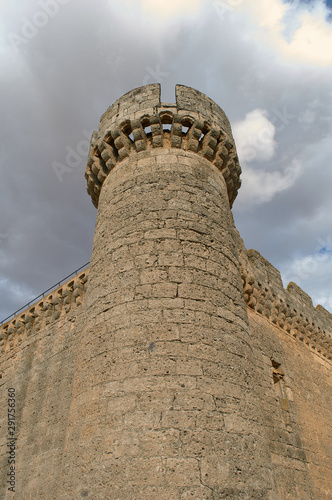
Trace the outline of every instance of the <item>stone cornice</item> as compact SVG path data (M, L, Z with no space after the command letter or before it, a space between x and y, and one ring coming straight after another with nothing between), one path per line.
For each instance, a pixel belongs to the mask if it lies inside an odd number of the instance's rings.
M155 84L135 89L116 101L102 117L100 123L99 132L93 132L86 171L87 189L95 206L98 206L99 194L104 180L115 166L130 155L162 147L180 149L193 152L207 159L220 170L226 182L231 207L241 184L240 177L241 171L229 122L225 114L213 101L203 94L191 88L179 85L176 86L176 104L166 104L160 102L160 84Z

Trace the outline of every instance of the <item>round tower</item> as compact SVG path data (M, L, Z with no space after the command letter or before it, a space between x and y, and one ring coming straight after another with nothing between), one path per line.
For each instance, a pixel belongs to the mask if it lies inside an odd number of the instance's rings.
M132 90L114 103L101 118L99 131L93 133L86 175L89 193L98 210L87 292L85 298L85 323L80 340L65 450L62 498L121 499L166 499L269 498L270 482L266 447L262 438L255 384L258 378L251 347L247 315L234 236L235 230L230 209L240 186L240 168L229 122L223 111L210 99L195 89L176 85L176 104L161 103L159 83Z

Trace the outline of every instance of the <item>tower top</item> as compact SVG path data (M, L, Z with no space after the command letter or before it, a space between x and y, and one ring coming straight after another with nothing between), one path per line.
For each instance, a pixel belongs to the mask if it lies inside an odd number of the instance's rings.
M112 104L101 118L98 132L94 131L92 136L86 172L87 189L95 206L98 206L99 194L103 183L108 174L117 164L133 154L149 154L155 148L171 148L187 150L196 153L208 160L220 170L226 181L230 205L232 206L241 183L240 178L241 170L238 159L229 121L222 109L213 101L202 93L192 88L177 84L175 90L176 104L161 102L161 89L160 84L150 84L130 91Z

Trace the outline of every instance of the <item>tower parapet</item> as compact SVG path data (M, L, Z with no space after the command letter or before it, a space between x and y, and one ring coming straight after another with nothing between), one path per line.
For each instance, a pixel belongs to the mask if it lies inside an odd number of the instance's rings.
M193 152L208 160L220 170L226 182L230 205L232 206L241 183L240 178L241 171L229 122L225 114L217 104L200 92L191 88L180 85L176 85L176 104L161 103L160 96L160 84L152 84L129 92L115 102L104 114L101 119L99 131L93 133L86 174L88 192L92 198L93 203L97 208L100 191L103 183L110 172L117 164L134 153L139 153L161 147L178 149Z

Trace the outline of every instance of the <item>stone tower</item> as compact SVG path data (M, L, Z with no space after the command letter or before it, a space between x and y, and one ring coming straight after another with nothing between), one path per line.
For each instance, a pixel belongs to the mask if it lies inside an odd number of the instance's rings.
M159 499L272 498L266 446L261 430L259 402L255 392L255 383L259 377L252 352L247 313L239 264L239 247L230 209L240 186L240 168L229 122L223 111L210 99L195 89L176 85L176 104L160 103L160 84L152 84L129 92L113 104L101 118L99 131L93 133L86 175L89 193L98 210L87 292L85 298L84 326L79 344L66 439L61 499L87 497L95 499Z

